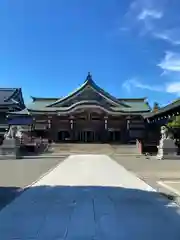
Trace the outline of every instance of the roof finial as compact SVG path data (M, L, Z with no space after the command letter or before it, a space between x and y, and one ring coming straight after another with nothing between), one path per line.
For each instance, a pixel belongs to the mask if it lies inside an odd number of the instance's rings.
M90 72L89 71L86 79L86 81L91 81L92 80L92 76Z

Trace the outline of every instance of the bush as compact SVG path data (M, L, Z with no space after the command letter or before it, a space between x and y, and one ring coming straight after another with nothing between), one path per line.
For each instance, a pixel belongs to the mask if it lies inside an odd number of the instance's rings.
M167 126L171 128L180 128L180 116L175 116L177 117L173 117L173 119L169 122L168 122Z

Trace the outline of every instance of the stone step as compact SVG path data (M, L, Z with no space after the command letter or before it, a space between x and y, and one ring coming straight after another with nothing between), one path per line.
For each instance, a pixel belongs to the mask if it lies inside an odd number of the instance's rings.
M132 155L133 154L137 154L137 150L136 145L119 145L101 144L52 144L51 149L53 153L63 153L65 152L71 154L85 154L89 153L102 154L128 154Z
M12 159L16 159L16 156L13 154L2 154L4 155L0 154L0 160L7 160Z
M53 154L41 154L43 155L31 156L23 156L23 159L31 159L29 160L34 159L45 159L50 158L48 159L57 158L63 158L64 159L68 157L70 155L68 154L55 154L57 155Z
M127 157L131 156L135 157L139 157L139 155L137 154L122 154L124 153L120 154L107 154L96 152L97 153L93 152L95 153L89 152L76 152L66 153L62 152L62 153L57 154L59 153L54 154L56 153L54 153L45 155L45 154L39 156L36 158L55 158L64 157L64 158L69 156L70 155L95 155L93 154L98 155L103 155L114 156L121 157L119 156ZM36 157L32 157L30 158L34 158Z

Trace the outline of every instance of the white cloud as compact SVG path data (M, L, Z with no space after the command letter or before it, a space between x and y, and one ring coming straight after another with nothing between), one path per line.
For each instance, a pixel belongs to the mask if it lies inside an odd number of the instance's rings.
M130 93L136 88L138 88L142 90L145 89L151 91L157 92L168 93L175 95L179 97L180 95L180 81L175 81L167 83L165 83L161 85L146 84L136 79L138 78L133 78L124 82L122 86L124 88Z
M131 88L130 83L128 80L126 81L122 84L122 86L125 90L126 88L126 91L130 93L131 92Z
M160 63L158 65L163 71L163 75L165 74L171 81L167 83L164 83L165 88L165 92L168 93L174 94L178 96L180 96L180 81L177 80L180 79L180 53L170 52L171 51L167 52L166 52L164 57Z
M154 27L155 21L160 20L163 16L163 11L161 7L157 3L157 1L153 0L134 0L130 5L127 13L126 14L126 19L127 17L129 21L128 21L131 26L134 26L138 28L140 27L140 29L142 32L142 27L144 31L151 31Z
M135 78L131 78L133 79L130 79L124 82L122 86L129 92L134 88L146 89L147 90L160 92L164 91L164 86L156 85L145 84L141 82Z
M157 0L135 0L130 4L129 9L126 15L130 21L127 23L131 26L128 27L134 28L138 31L141 36L149 34L151 37L165 41L173 45L180 45L180 36L179 17L175 14L174 13L174 8L176 8L176 4L174 2L173 6L170 2L171 1ZM177 8L179 7L177 4Z
M179 53L171 52L166 52L164 59L156 66L160 67L163 71L168 72L166 71L175 72L180 72L180 55Z
M144 9L139 13L138 17L137 15L138 20L145 20L147 18L159 19L163 17L163 12L159 11L158 11L155 9Z
M177 95L180 96L180 80L179 82L175 82L169 83L166 85L166 92L168 93L172 93Z
M174 45L180 45L180 28L174 28L172 29L166 30L158 32L154 32L154 37L158 38L162 40L164 40Z

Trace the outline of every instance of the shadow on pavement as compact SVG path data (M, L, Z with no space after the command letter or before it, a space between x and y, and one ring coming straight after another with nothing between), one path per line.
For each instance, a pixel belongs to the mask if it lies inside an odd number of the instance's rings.
M0 210L8 204L22 193L22 189L18 187L0 187Z
M128 240L132 239L137 240L143 239L150 240L158 240L162 238L164 240L180 240L180 218L179 207L160 195L160 193L119 187L83 186L42 186L32 187L25 191L21 196L17 198L0 212L0 239L14 239L12 238L27 239L31 238L34 239L64 239L68 240L73 239L119 239ZM11 188L9 196L19 191L15 188ZM6 194L5 187L1 194Z
M162 192L159 192L162 196L173 202L174 201L176 200L176 196L171 194L167 194Z

